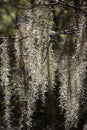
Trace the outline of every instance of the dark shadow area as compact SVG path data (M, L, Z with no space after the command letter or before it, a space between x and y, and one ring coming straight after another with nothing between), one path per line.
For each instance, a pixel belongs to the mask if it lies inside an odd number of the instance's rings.
M52 94L51 96L50 94L50 97L48 92L45 93L46 98L45 96L45 104L43 104L42 100L42 96L40 91L39 90L39 95L37 101L36 100L36 105L35 109L33 113L32 120L32 126L31 130L65 130L64 125L65 120L64 117L64 112L62 112L60 107L59 106L59 91L60 87L59 89L60 84L58 74L58 72L56 72L55 82L56 81Z

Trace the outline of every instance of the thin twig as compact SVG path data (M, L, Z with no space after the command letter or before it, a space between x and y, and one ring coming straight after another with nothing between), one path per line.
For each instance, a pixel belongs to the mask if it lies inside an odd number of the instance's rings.
M66 3L68 2L63 1L59 1L54 3L50 3L44 4L46 3L42 4L36 4L30 7L24 8L26 7L22 7L14 6L14 4L12 3L1 2L0 5L1 7L6 6L11 6L18 9L30 10L37 7L46 6L53 6L61 4L73 9L77 9L81 11L83 11L79 8L77 8L73 5ZM22 5L21 4L21 6L22 6Z

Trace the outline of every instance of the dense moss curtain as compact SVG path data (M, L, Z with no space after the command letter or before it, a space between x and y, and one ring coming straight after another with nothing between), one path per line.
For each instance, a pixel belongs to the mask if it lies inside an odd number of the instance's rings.
M73 19L75 34L66 34L62 41L59 40L60 36L56 36L58 31L55 25L57 26L56 21L54 15L56 15L54 7L52 3L57 1L33 1L33 0L29 2L29 8L26 9L22 15L18 16L18 31L16 34L15 38L6 38L1 40L0 49L0 84L3 91L3 103L5 109L2 116L3 122L5 122L5 127L7 127L7 130L12 129L20 129L18 130L26 129L30 129L32 125L32 116L35 108L36 103L41 92L41 102L44 106L46 99L46 94L48 94L49 103L48 101L49 110L54 110L53 104L54 100L52 99L55 82L55 73L59 72L58 73L58 79L60 83L58 90L59 90L59 106L64 113L65 123L65 128L66 130L77 127L78 123L79 110L80 106L81 98L83 98L84 92L83 81L85 78L86 65L87 65L86 61L87 39L86 40L87 34L87 4L86 0L82 1L74 2L74 14Z

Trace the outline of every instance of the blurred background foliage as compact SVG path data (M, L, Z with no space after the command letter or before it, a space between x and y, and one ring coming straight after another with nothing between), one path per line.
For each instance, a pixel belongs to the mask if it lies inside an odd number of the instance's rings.
M0 34L9 34L7 33L12 32L14 34L17 30L17 20L18 16L19 16L26 10L28 6L31 1L32 0L1 0L0 3ZM53 6L54 18L55 22L54 20L55 24L55 28L62 29L67 26L72 26L73 24L73 10L66 7L64 6L66 5L61 6L60 4L58 8L58 5L55 6ZM73 5L73 0L70 1L70 0L65 1L68 2ZM64 35L63 33L62 36Z

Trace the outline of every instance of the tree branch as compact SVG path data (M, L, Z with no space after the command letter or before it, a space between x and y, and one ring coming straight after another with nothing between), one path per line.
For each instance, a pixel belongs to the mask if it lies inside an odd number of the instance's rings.
M76 10L80 11L84 13L82 9L81 8L77 8L76 6L69 4L63 0L64 1L59 0L58 2L53 3L49 3L45 4L47 3L42 4L38 3L40 4L36 4L32 6L28 7L24 8L26 7L22 7L14 6L14 3L4 2L1 1L0 3L0 7L7 6L11 6L18 9L26 10L30 10L34 8L44 6L48 6L46 7L51 6L61 5L64 6L62 5L66 6L63 8L69 7L67 8L71 8L75 10L78 9ZM22 6L24 5L19 5Z

